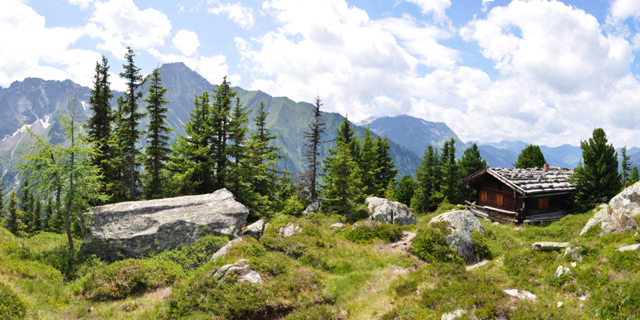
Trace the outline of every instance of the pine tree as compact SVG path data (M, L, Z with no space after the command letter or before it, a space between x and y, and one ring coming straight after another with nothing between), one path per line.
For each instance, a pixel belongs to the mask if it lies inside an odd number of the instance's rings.
M440 185L439 196L441 200L448 200L449 203L458 203L460 196L459 182L460 178L455 156L455 141L452 137L451 141L445 142L443 147L440 167L441 171L442 181Z
M458 165L460 176L462 178L466 177L483 169L488 167L486 161L482 159L477 144L474 143L473 145L465 150L462 158L459 160ZM467 186L461 186L462 199L472 201L470 200L475 199L475 189L471 188Z
M29 173L23 171L22 174L24 177L23 183L20 187L19 203L20 209L22 213L22 221L25 226L23 231L29 234L33 234L37 229L35 222L35 218L34 214L35 208L35 200L33 192L30 185Z
M304 132L304 137L306 140L304 157L307 165L308 171L303 174L300 177L304 185L308 188L309 196L308 202L311 203L318 201L319 178L322 176L322 169L319 157L320 155L320 144L325 142L321 140L321 136L325 129L325 123L321 121L321 116L320 108L322 105L319 95L316 100L313 112L313 120L309 127L309 131Z
M626 146L621 149L621 157L620 155L621 160L620 164L621 170L620 174L621 178L621 183L623 187L627 187L629 184L629 173L631 169L630 158L631 157L627 155L627 151Z
M379 197L383 197L390 180L395 180L398 172L393 159L390 155L389 152L390 147L388 142L388 138L385 136L384 138L378 137L376 139L376 159L377 163L376 166L375 181L377 192L374 194Z
M599 203L607 202L620 191L621 187L620 177L618 173L618 165L617 154L612 144L607 144L606 134L603 129L598 128L593 131L592 137L587 141L582 141L581 144L583 164L575 168L572 180L577 190L577 194L574 198L574 203L580 203L579 209L584 209L592 207Z
M151 82L148 91L148 97L143 101L147 102L147 109L149 117L149 123L147 127L147 140L148 146L146 147L144 160L145 170L143 177L144 190L146 199L154 199L163 197L166 193L166 189L163 188L166 178L162 174L166 166L171 151L169 143L169 133L174 130L169 127L166 121L168 108L164 106L170 101L165 100L164 96L168 89L162 87L160 75L158 68L155 68L150 78Z
M436 194L439 188L440 174L440 163L438 151L429 145L425 151L422 162L420 164L416 169L416 188L413 196L411 199L411 207L418 212L427 212L436 208L438 205Z
M230 84L225 76L222 82L215 91L215 96L211 110L210 125L213 131L212 134L211 148L212 156L215 162L215 182L213 190L221 189L226 187L226 179L228 172L229 159L227 157L227 149L232 105L237 93L231 89Z
M123 96L119 97L117 101L120 110L121 124L118 128L118 136L120 140L120 145L125 149L119 156L123 159L119 162L126 165L127 170L122 173L122 179L123 183L128 189L129 200L133 201L137 199L137 190L140 182L139 173L136 169L141 166L141 154L137 145L145 132L138 130L138 126L145 114L138 112L139 105L138 101L142 99L143 94L139 89L143 84L145 79L140 73L140 68L136 67L133 60L135 55L132 49L128 47L128 51L125 56L126 64L122 65L125 71L119 74L127 83L127 88Z
M416 188L416 182L411 175L404 175L400 180L396 188L395 193L395 197L397 201L404 204L409 205L411 204L411 199L413 195Z
M166 166L172 175L170 185L174 196L180 195L201 194L209 193L214 191L215 177L215 160L210 146L212 137L210 102L210 96L208 92L204 92L201 96L196 95L194 102L194 107L189 116L189 120L184 126L185 135L179 135L173 145L173 155L169 155L169 161Z
M361 197L360 178L360 173L358 167L351 154L350 145L345 141L338 143L337 149L324 159L326 175L323 179L324 184L322 207L325 212L344 215L349 215L353 213Z
M364 197L369 196L373 196L377 193L376 175L379 171L377 157L377 145L374 139L373 133L371 131L368 126L365 129L362 146L360 154L360 159L358 162L360 170L362 176L361 179Z
M15 195L15 191L12 191L9 196L9 200L7 205L6 214L3 220L3 226L12 233L17 236L22 236L25 227L23 223L23 215L21 211L18 206L18 200Z
M115 180L113 167L110 164L110 160L114 155L110 140L112 137L111 125L114 119L113 111L110 104L110 100L113 96L110 87L108 70L109 71L108 61L106 57L102 55L102 64L96 62L94 86L89 97L89 102L92 115L88 120L85 127L89 140L96 145L97 151L96 155L92 160L93 164L100 167L103 174L103 184L106 192L106 186Z
M542 168L546 162L546 161L538 145L527 145L521 152L516 163L514 164L515 168Z
M638 171L637 166L633 166L635 167L631 170L628 181L628 186L630 186L634 184L640 180L640 177Z

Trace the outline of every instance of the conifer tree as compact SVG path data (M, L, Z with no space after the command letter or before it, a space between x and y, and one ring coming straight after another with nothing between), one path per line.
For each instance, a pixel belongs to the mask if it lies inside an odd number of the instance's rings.
M639 175L637 166L633 166L635 167L631 170L630 176L629 174L628 185L626 186L630 186L634 184L640 180L640 176Z
M114 115L110 103L110 99L114 97L110 88L108 59L103 54L102 59L102 64L96 62L94 81L94 86L91 91L89 102L92 113L85 126L88 137L91 142L95 144L97 151L96 155L92 160L93 164L100 167L103 173L103 184L106 192L106 186L115 180L113 167L110 164L110 160L114 155L110 140L112 137L111 125L114 119Z
M422 162L420 164L416 169L416 188L413 196L411 199L411 207L418 212L427 212L436 208L438 204L436 194L439 188L440 174L440 163L438 151L429 145L425 151Z
M384 139L378 136L376 139L376 159L377 163L376 166L375 181L377 190L375 195L379 197L384 197L385 192L390 180L395 181L398 171L392 158L389 153L390 145L389 147L388 139L385 134Z
M166 121L168 108L165 105L170 102L165 99L165 95L168 89L161 86L161 80L158 68L155 68L150 79L151 83L148 89L148 97L143 101L147 102L147 109L149 117L149 123L147 127L147 140L148 146L146 147L144 160L145 168L145 172L143 178L144 190L146 199L153 199L160 198L167 192L163 186L166 179L162 174L166 166L171 151L169 143L169 133L174 130L169 127Z
M36 233L42 231L44 231L43 227L42 210L42 205L41 200L39 195L37 195L35 201L35 206L33 214L33 220L31 228L31 233Z
M210 97L209 92L205 92L201 95L196 95L194 102L194 107L189 115L189 120L184 126L185 135L179 135L172 146L173 154L169 156L169 161L167 167L172 176L170 186L174 196L180 195L201 194L209 193L214 191L215 177L215 160L211 148L212 130L211 126Z
M362 146L360 154L359 167L362 175L361 179L363 192L364 197L375 195L377 191L376 176L377 172L379 171L377 157L377 146L372 133L368 126L365 129Z
M22 174L24 178L23 182L20 188L19 203L20 209L22 213L22 221L25 226L23 231L29 234L33 234L37 229L35 222L34 209L35 211L35 200L33 192L30 185L29 173L23 171Z
M319 178L322 176L322 169L319 157L320 155L320 144L325 142L321 140L321 136L324 132L325 128L325 124L321 119L321 115L320 108L322 105L319 95L316 100L313 112L313 120L309 127L309 131L304 132L304 138L306 139L304 156L308 170L301 177L304 185L308 188L309 196L308 202L311 203L318 201Z
M612 144L607 144L606 134L603 129L598 128L593 131L592 137L587 141L582 141L580 146L582 150L582 165L579 165L574 171L574 176L571 180L576 188L577 192L574 201L578 209L582 210L590 208L599 203L607 202L620 191L621 187L620 177L618 173L618 161L617 154Z
M514 164L515 168L542 168L546 162L546 161L538 145L527 145L521 152L516 163Z
M2 176L0 176L0 216L1 218L4 214L4 195L5 197L4 190L5 183L2 179Z
M214 90L215 96L211 110L210 125L213 131L212 134L211 148L212 156L215 162L215 182L213 190L220 189L226 187L226 179L228 172L227 144L228 139L232 105L237 93L231 89L230 84L225 76L222 83L219 85L217 90Z
M25 227L23 223L23 215L21 211L18 206L18 200L15 195L15 191L11 191L7 205L6 213L4 217L3 222L4 227L12 233L17 236L22 236Z
M455 141L453 138L447 142L443 146L440 169L441 168L442 183L440 185L439 197L443 200L446 199L450 203L459 203L459 182L460 178L455 156Z
M51 197L47 197L47 200L45 206L45 217L43 220L43 231L48 232L54 232L58 231L54 229L54 220L53 205Z
M139 102L142 98L143 94L139 89L143 84L145 79L140 73L140 68L136 67L133 60L135 55L132 49L128 47L128 51L125 56L126 64L123 65L124 71L119 74L126 82L127 88L123 96L119 97L117 101L120 112L120 119L118 119L121 123L118 127L118 136L120 141L120 145L124 148L123 152L119 156L123 159L119 162L126 165L127 169L123 172L122 179L128 190L129 200L133 201L137 199L137 190L140 180L137 169L141 164L141 154L139 148L136 146L144 133L138 129L141 119L146 115L138 111L139 107Z
M347 146L352 157L357 163L360 159L360 155L361 151L360 142L357 136L355 136L355 131L347 117L349 116L345 116L343 122L338 129L338 132L336 136L336 144L341 143Z
M460 179L466 177L483 169L489 167L485 160L481 156L477 144L474 143L473 145L465 150L462 158L459 160L458 165L460 175ZM461 188L462 196L464 200L470 200L475 199L475 189L470 188L464 184Z
M621 183L623 187L627 187L629 184L629 173L631 169L630 158L631 157L627 155L627 151L626 146L621 149L621 157L620 155L621 160L620 164L621 170L620 174L621 178Z
M352 158L350 146L346 141L338 142L337 149L324 159L326 175L323 179L324 187L322 191L323 197L322 207L325 212L344 215L349 215L353 213L361 197L360 174L358 166Z
M396 188L395 193L395 197L397 201L404 204L409 205L411 204L411 199L413 195L416 188L416 183L414 179L411 175L404 175L400 180Z

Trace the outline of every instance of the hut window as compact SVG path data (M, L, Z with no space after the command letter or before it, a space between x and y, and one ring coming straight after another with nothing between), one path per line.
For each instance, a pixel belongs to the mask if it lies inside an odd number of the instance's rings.
M503 206L503 195L498 194L496 200L496 204L499 206Z
M540 209L544 209L549 207L549 198L539 198L538 201L538 208Z
M480 201L487 201L488 197L487 196L487 192L485 191L481 191L480 194Z

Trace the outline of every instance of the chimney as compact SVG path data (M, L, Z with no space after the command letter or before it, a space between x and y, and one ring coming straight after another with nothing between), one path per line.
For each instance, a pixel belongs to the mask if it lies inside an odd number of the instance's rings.
M543 167L544 172L545 171L548 171L549 169L549 164L547 163L545 163Z

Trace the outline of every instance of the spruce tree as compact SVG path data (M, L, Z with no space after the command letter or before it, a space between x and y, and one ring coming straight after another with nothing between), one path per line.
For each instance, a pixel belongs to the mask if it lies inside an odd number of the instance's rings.
M631 157L627 155L627 151L626 146L621 149L621 157L620 155L621 160L620 164L621 170L620 174L621 178L621 183L623 187L627 187L629 184L629 173L631 169L630 158Z
M416 182L411 175L404 175L400 180L396 188L395 193L395 197L397 201L404 204L409 205L411 204L411 199L413 195L416 188Z
M22 212L18 206L18 200L15 195L15 191L11 191L7 205L6 213L4 217L3 222L4 227L12 233L17 236L22 236L25 226L23 223L23 216Z
M336 144L341 143L347 146L352 157L357 163L360 159L361 148L359 140L357 136L355 136L355 131L347 117L349 116L345 116L343 122L338 129L338 132L335 139L336 140Z
M438 207L438 203L436 193L438 192L440 181L440 163L438 151L429 145L425 151L422 162L420 164L416 169L416 188L413 196L411 199L411 207L418 212L428 212Z
M322 169L319 157L320 155L320 144L325 141L321 141L321 136L324 132L325 128L325 123L321 121L321 116L320 108L322 105L319 95L316 100L313 112L313 118L312 122L309 126L309 131L304 132L304 138L306 139L304 156L308 170L300 178L304 181L304 185L308 188L309 196L308 202L311 203L318 201L319 177L322 177Z
M151 83L148 89L148 97L143 101L147 102L147 109L149 117L149 123L147 126L147 145L144 158L145 170L143 177L144 190L146 199L154 199L163 197L166 193L166 189L163 187L166 179L162 174L166 166L171 151L169 143L169 133L174 130L169 127L166 121L168 108L164 106L170 102L165 99L165 95L168 89L161 86L161 80L158 68L155 68L150 79Z
M441 200L448 200L449 203L458 203L460 194L459 183L460 178L455 156L455 141L453 138L444 144L442 151L441 163L440 167L441 171L442 181L440 185L440 189L438 195Z
M630 186L634 184L640 180L640 176L639 175L637 166L634 166L629 176L628 182L628 186Z
M377 158L377 146L373 134L367 125L365 129L362 146L360 154L360 159L358 162L362 177L361 178L363 193L363 197L369 196L373 196L377 193L376 175L379 170Z
M538 145L527 145L521 152L516 163L514 164L515 168L542 168L546 162L546 161Z
M580 146L582 150L582 165L575 168L573 182L578 191L573 202L579 205L578 208L584 210L592 207L600 203L607 202L620 191L621 187L620 177L618 173L618 161L617 154L612 144L607 144L606 134L603 129L598 128L593 131L592 137L587 141L582 141Z
M100 168L103 173L102 181L105 188L102 192L107 192L106 187L115 180L113 167L110 165L110 161L114 155L110 140L113 134L111 126L114 119L114 115L110 103L110 99L114 97L110 88L108 59L102 55L102 64L96 62L95 74L93 82L94 86L91 91L89 99L90 108L92 112L91 117L86 121L85 127L89 140L95 144L97 151L96 156L92 158L92 163Z
M227 149L229 134L229 127L233 102L237 94L231 87L225 75L222 83L219 85L217 90L214 90L215 94L211 110L210 125L212 129L211 151L215 164L215 182L213 190L221 189L226 187L226 179L228 172L228 168L229 160L227 156Z
M42 205L41 200L39 194L35 199L35 206L33 214L33 221L31 229L31 233L36 233L42 231L44 231L43 227L42 210Z
M467 148L458 163L460 178L466 177L483 169L489 167L485 160L481 156L477 144L473 143L472 147ZM470 200L475 199L475 189L469 187L464 184L461 188L462 196L464 200Z
M145 79L140 73L140 68L136 67L133 60L135 55L132 49L128 47L128 51L125 56L126 64L123 65L124 71L119 74L126 82L127 88L123 96L119 97L117 101L120 110L121 122L118 133L120 144L124 149L120 157L122 158L121 163L126 165L126 169L122 174L122 179L125 185L128 189L129 200L132 201L138 199L137 192L140 180L139 173L136 169L141 166L141 153L137 145L145 132L137 129L141 120L146 114L138 112L139 106L139 102L142 98L143 94L139 89L143 84Z
M35 199L33 191L30 185L29 173L23 171L22 174L24 178L22 185L20 187L19 203L20 209L22 213L22 221L25 226L23 231L29 234L32 234L36 232L37 228L35 224L35 218L34 214L35 208Z
M322 207L325 212L344 215L349 215L353 213L361 197L360 174L358 166L351 154L350 146L346 141L338 142L337 149L324 159L326 175L323 179L324 184Z
M54 232L58 231L54 229L54 218L53 205L51 197L47 197L47 201L46 202L44 212L45 210L45 216L43 220L43 231L48 232Z
M4 190L5 183L2 179L2 176L0 176L0 216L1 218L4 214L4 195L5 197Z
M214 189L215 179L215 160L210 146L212 137L210 102L210 96L208 92L204 92L201 96L196 95L194 102L194 107L189 115L189 120L184 126L185 135L179 135L172 146L173 154L169 156L169 161L167 164L167 168L172 175L170 183L170 190L172 190L174 196L183 195L211 193Z
M392 158L389 153L390 145L389 147L388 139L385 134L384 139L378 136L376 139L376 172L374 176L375 177L376 191L375 195L379 197L384 197L385 191L391 180L395 181L398 171Z

